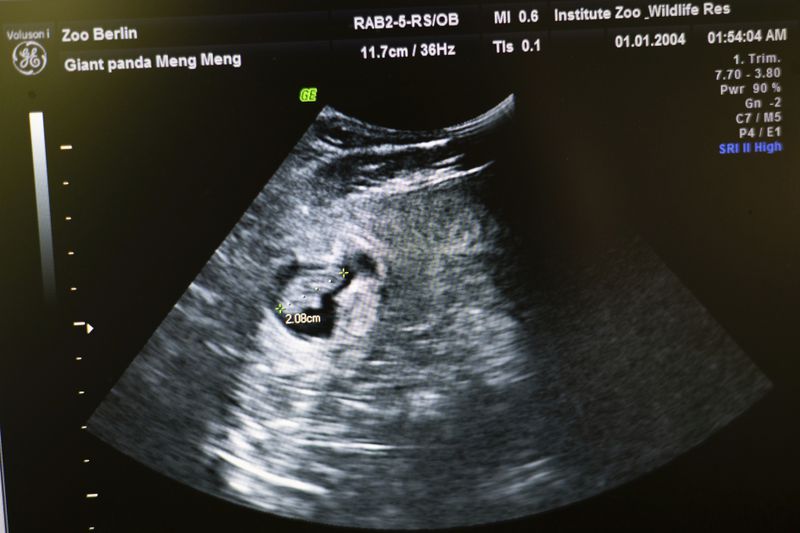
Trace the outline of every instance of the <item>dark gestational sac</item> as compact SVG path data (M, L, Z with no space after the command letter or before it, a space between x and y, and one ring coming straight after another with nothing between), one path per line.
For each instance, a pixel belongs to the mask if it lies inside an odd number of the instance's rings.
M537 513L591 496L648 472L693 447L749 407L770 388L768 381L642 239L633 237L608 248L586 263L536 268L536 262L523 261L512 226L486 198L500 172L495 135L514 119L513 95L485 114L451 127L427 131L405 131L370 125L326 106L175 305L89 421L91 433L154 470L220 498L269 513L343 526L414 529L482 524Z

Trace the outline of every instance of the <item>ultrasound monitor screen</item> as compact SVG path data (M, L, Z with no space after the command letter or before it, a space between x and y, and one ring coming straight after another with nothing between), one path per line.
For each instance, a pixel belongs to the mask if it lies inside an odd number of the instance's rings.
M0 330L0 533L66 531L135 532L411 530L531 531L792 531L800 528L797 325L800 321L800 188L798 184L798 3L788 0L677 3L604 1L442 2L0 2L0 82L3 311Z

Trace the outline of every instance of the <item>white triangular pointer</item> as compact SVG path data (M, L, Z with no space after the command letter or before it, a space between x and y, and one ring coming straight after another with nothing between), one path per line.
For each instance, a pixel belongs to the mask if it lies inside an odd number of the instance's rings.
M86 330L87 334L89 334L93 331L94 327L90 325L92 324L87 323L86 326Z

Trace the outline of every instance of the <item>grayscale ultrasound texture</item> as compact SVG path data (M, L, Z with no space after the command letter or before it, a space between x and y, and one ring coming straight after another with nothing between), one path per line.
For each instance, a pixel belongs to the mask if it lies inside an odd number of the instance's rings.
M535 513L591 496L656 468L697 444L742 412L769 389L769 382L643 240L631 237L578 267L543 261L541 271L522 269L512 230L494 215L483 198L497 165L482 147L503 124L513 119L513 96L485 114L453 127L430 131L403 131L373 126L325 107L88 422L90 432L148 467L215 496L278 515L348 526L410 529L487 523ZM291 326L274 309L281 302L289 311L321 316L319 323Z

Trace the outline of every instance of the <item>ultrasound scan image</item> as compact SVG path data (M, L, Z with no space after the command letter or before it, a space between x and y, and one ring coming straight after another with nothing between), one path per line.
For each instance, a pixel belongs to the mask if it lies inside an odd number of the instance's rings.
M375 126L326 106L175 305L88 422L89 432L157 472L222 499L272 514L349 527L416 529L484 524L537 513L593 496L648 472L694 447L748 408L771 387L764 376L640 236L626 236L585 261L565 261L530 247L490 200L494 181L504 178L498 134L514 121L515 101L512 95L486 113L454 126L423 132Z

